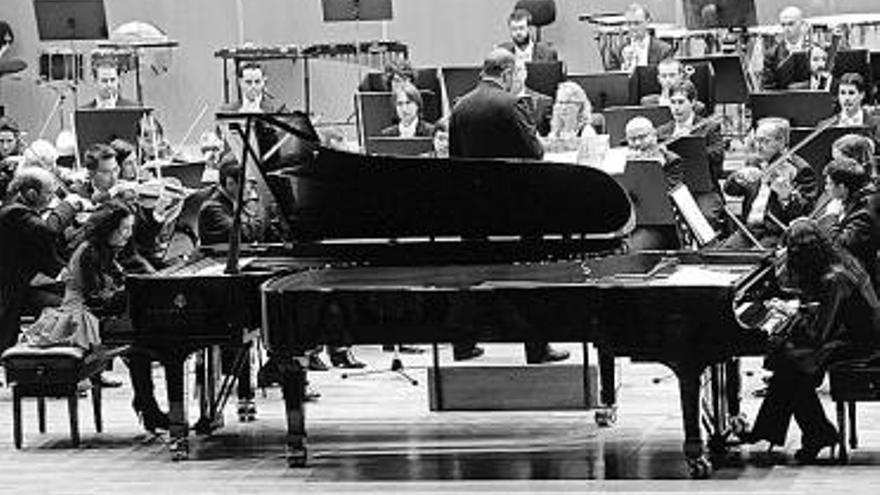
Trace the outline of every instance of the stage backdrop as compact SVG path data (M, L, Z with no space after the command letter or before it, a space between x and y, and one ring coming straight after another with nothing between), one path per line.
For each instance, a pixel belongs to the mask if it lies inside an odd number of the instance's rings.
M386 23L326 24L321 21L320 0L105 0L111 30L126 21L141 20L157 25L181 44L174 52L170 73L160 76L144 75L145 98L164 122L172 142L176 144L205 103L213 108L222 101L221 63L212 56L217 48L237 44L241 39L259 44L303 44L378 39L384 35L410 44L413 63L421 66L478 64L495 43L507 39L506 18L515 0L394 0L394 20ZM9 114L21 122L33 140L56 100L57 90L37 83L37 56L44 47L37 38L32 0L1 0L0 17L12 25L17 41L8 56L22 58L30 64L28 71L0 80L0 100ZM600 70L593 30L576 19L580 13L622 11L630 0L558 0L557 22L544 30L544 38L557 46L571 73ZM356 67L336 62L319 61L312 64L312 108L325 121L341 121L350 117L353 107L351 94L362 71ZM285 63L270 66L270 90L275 99L297 109L302 103L301 66ZM876 0L810 0L800 3L810 15L877 10ZM657 21L683 23L681 0L646 0ZM757 3L759 23L773 23L779 9L789 2L781 0L763 0ZM75 95L80 104L94 97L90 83L83 85ZM46 132L53 140L59 126L57 117ZM131 76L125 76L125 95L133 96ZM92 47L83 42L75 47L87 53Z

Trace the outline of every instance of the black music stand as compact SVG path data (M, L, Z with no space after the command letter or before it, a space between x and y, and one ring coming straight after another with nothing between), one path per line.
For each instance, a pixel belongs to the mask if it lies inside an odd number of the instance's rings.
M433 150L433 137L427 137L401 138L399 137L371 137L366 140L365 150L367 154L401 156L420 156Z
M640 227L675 227L675 221L671 203L666 193L666 180L664 172L659 162L651 160L628 160L622 175L618 179L630 196L636 215L636 224Z
M562 61L555 61L551 62L526 62L527 76L525 83L526 87L555 99L557 86L564 79L564 67Z
M717 189L717 184L713 184L712 177L709 168L709 163L705 137L701 136L682 136L668 143L667 148L681 157L684 175L683 181L689 190L695 194L711 192Z
M479 82L482 68L477 66L471 67L444 67L441 69L442 75L442 83L445 87L448 105L450 109L454 106L458 99L466 94L475 88Z
M152 112L152 108L144 107L130 107L126 108L104 109L77 109L74 115L75 130L79 155L82 159L89 147L98 143L108 144L115 139L123 139L137 146L139 123L141 119Z
M825 166L832 158L831 149L833 142L844 135L855 134L871 137L871 129L863 126L858 127L830 127L825 129L809 142L805 144L796 151L796 154L808 162L821 178ZM814 131L814 129L808 128L792 129L790 141L790 146L793 147L802 142L805 137Z
M104 0L33 0L39 40L46 41L96 40L109 38Z
M753 123L757 123L763 117L780 117L788 119L792 127L812 127L816 125L822 120L834 114L834 102L835 98L830 92L824 91L796 90L778 91L754 93L749 96L749 103L752 113Z
M593 111L602 111L609 107L630 105L629 84L630 76L628 72L608 72L591 74L568 75L567 79L580 85L587 95L593 107Z
M778 89L783 89L787 88L794 83L809 81L810 77L810 64L808 51L798 51L792 53L778 65L776 69Z
M714 102L724 104L741 103L747 99L749 94L749 85L739 55L724 55L680 58L682 64L696 65L703 63L709 63L714 74L713 95Z

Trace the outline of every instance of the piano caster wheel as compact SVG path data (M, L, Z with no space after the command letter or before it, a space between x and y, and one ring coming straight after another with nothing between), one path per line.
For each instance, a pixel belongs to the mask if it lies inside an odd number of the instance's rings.
M188 460L189 458L189 447L188 440L184 438L185 439L179 439L173 440L170 446L170 450L172 457L172 461L176 462Z
M307 450L305 447L295 448L289 448L288 452L287 457L288 466L292 468L299 468L306 467L307 461Z
M711 476L712 470L712 465L708 459L704 456L691 459L687 459L688 468L689 474L692 479L707 479Z
M239 422L252 422L256 420L256 409L255 404L251 401L239 403L237 412L238 416Z
M616 412L616 408L607 408L605 409L601 409L596 411L594 415L594 419L597 425L601 427L608 427L613 426L616 422L617 416Z
M749 425L747 420L744 415L740 415L732 417L728 420L728 426L731 433L739 437L749 430Z

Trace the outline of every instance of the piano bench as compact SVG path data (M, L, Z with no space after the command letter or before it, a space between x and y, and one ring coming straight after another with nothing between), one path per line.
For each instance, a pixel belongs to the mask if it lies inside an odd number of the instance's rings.
M69 346L37 348L19 344L6 350L0 357L0 361L5 368L7 381L12 390L13 402L13 435L15 447L20 450L22 443L22 423L21 402L24 397L36 397L37 405L39 432L46 433L46 421L45 398L67 398L71 439L74 447L78 447L80 442L78 410L79 382L98 371L87 365L84 359L86 352L81 348ZM102 430L101 399L101 387L93 383L91 390L93 413L96 430L99 434Z
M856 402L880 401L880 363L874 363L864 360L852 360L833 364L829 370L830 394L836 405L837 417L839 432L839 461L848 462L847 441L847 416L849 425L849 448L854 449L858 448L857 426L856 419Z

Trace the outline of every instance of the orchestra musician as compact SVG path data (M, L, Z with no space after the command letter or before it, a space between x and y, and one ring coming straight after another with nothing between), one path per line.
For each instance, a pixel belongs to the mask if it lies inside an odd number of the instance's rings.
M548 44L544 42L534 40L531 33L530 26L532 22L532 15L528 10L522 9L515 9L510 15L508 19L508 24L511 40L500 43L497 47L505 49L513 53L517 59L523 62L553 62L558 60L558 54L556 50Z
M551 118L550 131L545 139L541 139L546 152L564 152L577 151L577 163L584 164L589 164L594 157L593 153L597 144L597 129L601 130L604 126L604 120L601 114L593 114L591 104L586 94L578 84L570 81L566 81L559 84Z
M416 72L409 60L405 59L394 59L385 64L382 77L383 87L378 89L392 92L396 91L405 83L409 83L415 85Z
M839 210L830 212L828 235L833 243L853 255L861 264L871 279L872 285L876 287L876 255L880 242L880 226L878 222L875 196L877 192L865 167L853 159L843 157L832 160L824 169L826 179L825 188L830 197L840 205Z
M626 124L625 131L628 149L628 160L639 161L654 161L660 164L665 176L667 189L671 189L683 181L683 171L681 167L681 158L661 145L658 141L657 131L651 121L644 117L634 117ZM627 242L631 251L654 249L676 249L680 244L675 226L643 226L635 228Z
M465 158L520 158L541 159L544 153L527 107L513 92L516 67L516 58L511 51L497 47L484 60L480 81L476 88L461 98L453 108L450 120L450 156ZM528 342L526 346L526 360L529 364L563 360L569 357L569 352L555 350L546 342ZM461 315L455 325L460 328L471 326L476 311L487 311L496 313L509 320L521 320L510 314L514 308L475 308L471 302L462 299L456 306L454 313ZM453 356L456 361L475 358L483 354L483 350L473 340L463 339L453 344Z
M743 198L742 215L749 229L764 247L772 247L776 245L786 225L797 217L808 215L813 209L819 190L816 172L808 163L798 156L788 152L790 125L786 118L768 117L758 121L754 142L756 155L750 158L748 164L735 172L726 180L723 190L726 194ZM743 232L736 232L725 241L725 247L738 249L752 246Z
M124 139L118 138L110 142L109 145L115 153L115 157L119 170L119 178L124 181L136 181L141 178L141 174L139 170L140 166L137 159L137 151L133 145Z
M815 389L820 385L829 365L836 361L858 356L860 349L874 349L878 340L878 313L880 306L867 274L856 260L846 252L835 248L813 220L801 218L794 221L784 235L783 244L787 249L787 256L781 279L796 293L798 305L793 308L786 304L775 304L782 311L795 317L790 329L771 336L769 350L764 367L774 372L752 429L740 436L745 443L768 442L772 445L784 445L792 416L802 431L801 447L795 454L795 459L802 464L813 463L822 449L836 445L839 439L837 430L827 418Z
M229 242L233 224L239 190L242 185L243 169L236 159L228 156L221 164L219 168L219 182L214 187L214 191L206 202L202 204L198 218L198 231L201 244L205 245L225 243ZM265 225L257 211L259 199L252 185L245 184L244 200L245 204L242 209L241 235L244 242L253 242L261 240Z
M39 272L54 279L66 265L57 247L63 230L72 223L75 215L84 206L79 196L69 195L50 209L50 202L55 198L57 183L55 176L47 170L37 167L23 167L17 171L9 187L10 200L0 208L0 352L15 344L18 338L21 315L30 308L38 312L45 307L59 305L62 298L51 289L39 289L29 284Z
M819 123L819 126L856 127L868 127L870 135L875 143L880 142L880 120L865 108L863 104L865 99L867 87L863 77L857 73L846 73L841 76L838 85L838 100L840 112Z
M131 107L138 107L137 103L131 100L126 99L120 95L120 80L119 69L115 59L111 58L98 57L93 60L92 74L96 87L96 97L81 108L88 109L107 109Z
M633 3L628 6L625 12L628 42L616 51L612 51L610 55L608 70L617 70L632 71L638 66L646 66L659 64L664 59L671 58L674 52L674 47L652 35L648 25L651 19L650 13L644 5Z
M414 85L408 82L403 82L392 93L392 100L397 116L398 122L382 130L381 135L387 137L399 137L403 138L422 137L431 137L434 132L434 126L424 120L422 116L423 102L420 92Z
M779 22L782 28L781 38L775 41L773 45L765 50L763 63L762 80L763 89L785 89L789 84L799 82L787 80L786 75L781 73L779 69L786 60L792 53L807 51L810 47L810 42L808 34L808 25L803 19L803 12L799 7L789 6L782 9L779 14Z
M23 143L21 137L21 132L17 123L9 117L0 117L0 161L12 156L18 156L22 154L23 150Z
M724 146L720 123L699 116L695 109L696 101L696 89L693 83L688 80L682 80L672 84L669 91L669 99L673 120L658 127L657 132L659 141L666 141L684 136L698 136L705 137L709 169L711 180L714 187L712 191L693 191L696 201L704 215L713 227L720 228L722 223L724 203L720 187L723 172Z
M815 91L831 91L834 82L832 74L830 70L827 50L823 47L817 44L813 44L810 48L809 65L810 63L810 76L808 81L797 81L793 82L788 85L788 89L807 89Z
M521 58L517 58L515 64L515 70L512 85L511 92L518 97L529 110L532 120L535 124L537 133L541 136L546 136L550 131L550 124L554 101L551 97L538 92L528 87L526 84L528 73L526 62Z
M866 136L858 134L847 134L834 141L831 150L833 159L837 159L843 157L847 157L855 160L865 168L872 180L876 179L877 173L875 159L875 150L876 146L874 140Z

